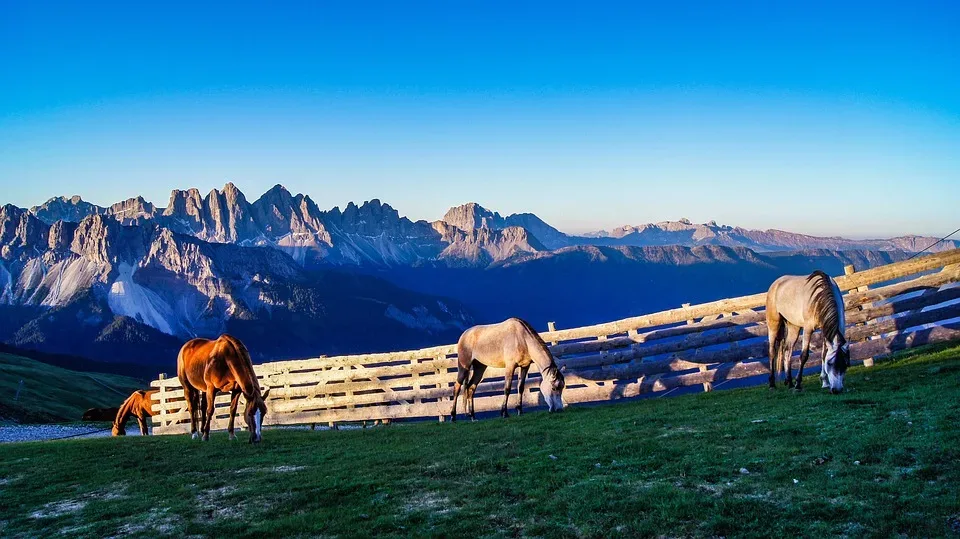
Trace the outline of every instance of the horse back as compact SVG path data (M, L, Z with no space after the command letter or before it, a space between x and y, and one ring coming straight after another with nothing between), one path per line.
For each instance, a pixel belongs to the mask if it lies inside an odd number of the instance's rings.
M529 364L529 355L527 351L526 326L517 319L509 319L501 323L475 326L465 331L458 342L458 362L460 366L465 368L474 360L479 362L489 367L502 368L508 363L514 363L522 365Z
M205 374L210 363L214 360L212 353L216 342L208 339L196 338L184 344L179 353L177 373L182 385L188 385L201 391L206 390Z

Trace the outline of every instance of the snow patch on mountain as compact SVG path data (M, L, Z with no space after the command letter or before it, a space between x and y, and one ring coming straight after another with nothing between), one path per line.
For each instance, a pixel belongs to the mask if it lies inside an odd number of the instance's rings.
M13 304L13 285L12 274L7 270L1 260L0 263L0 283L3 287L0 293L0 304Z
M66 304L79 293L90 288L96 279L100 269L98 265L82 257L73 257L55 264L48 270L43 281L43 286L36 291L40 292L45 286L49 291L41 301L39 305L51 307Z
M176 335L180 325L176 322L175 310L153 291L138 284L132 279L137 269L126 263L118 265L118 276L110 287L107 298L109 307L115 314L129 317L169 335Z

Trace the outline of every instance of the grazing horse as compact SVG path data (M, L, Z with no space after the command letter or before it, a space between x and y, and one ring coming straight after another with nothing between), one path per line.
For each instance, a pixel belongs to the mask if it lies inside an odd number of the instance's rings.
M153 416L152 405L153 396L157 393L157 390L143 391L145 390L139 390L134 392L127 398L119 409L115 417L112 429L112 436L121 436L126 435L125 425L129 417L133 414L137 418L141 434L145 436L149 434L147 419Z
M81 420L84 421L112 421L116 416L119 410L116 406L112 408L90 408L83 413Z
M228 425L229 439L236 439L234 432L234 422L240 394L245 397L246 403L244 414L250 436L250 444L262 441L262 424L267 411L265 401L269 393L269 389L262 394L248 350L239 340L225 333L215 340L197 338L186 343L180 350L177 369L178 377L184 389L191 420L191 436L197 438L198 410L205 404L200 431L204 440L209 440L210 428L214 413L217 392L231 392L231 400Z
M801 391L803 370L809 355L810 340L814 330L820 328L823 335L821 374L822 388L830 388L832 394L839 394L843 389L844 376L849 364L849 345L844 337L845 326L844 305L840 290L834 280L822 271L814 271L810 276L783 276L776 280L769 289L766 300L766 318L768 327L770 372L769 383L771 389L775 388L776 375L786 367L786 385ZM792 378L792 353L801 329L803 333L800 367L794 387Z
M473 326L463 333L457 345L458 369L450 420L456 421L456 409L457 399L463 387L464 393L464 404L471 418L475 419L473 397L487 367L505 368L504 401L501 410L501 417L508 417L507 408L515 369L520 368L517 413L522 414L524 384L531 363L535 363L542 374L540 390L550 412L563 410L562 391L565 385L564 378L547 347L536 331L526 322L518 318L512 318L497 324Z

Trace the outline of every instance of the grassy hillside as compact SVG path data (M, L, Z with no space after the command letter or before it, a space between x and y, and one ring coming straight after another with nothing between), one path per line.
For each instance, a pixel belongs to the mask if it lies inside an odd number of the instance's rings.
M268 431L259 447L230 441L220 432L207 444L185 436L67 441L0 445L0 535L65 533L85 536L213 534L237 536L460 536L761 536L776 535L875 537L952 535L960 530L960 346L908 354L870 369L856 368L848 376L848 393L835 397L812 388L800 394L756 388L569 410L561 414L534 413L521 417L451 424L425 423L340 432Z
M19 356L0 353L0 419L27 422L78 421L84 410L93 407L106 407L119 406L132 391L143 387L143 382L125 376L108 374L77 372L50 365ZM14 400L20 380L24 382L18 400Z

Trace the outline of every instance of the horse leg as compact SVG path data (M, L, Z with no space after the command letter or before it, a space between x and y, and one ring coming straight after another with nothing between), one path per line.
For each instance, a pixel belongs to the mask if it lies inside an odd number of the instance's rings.
M805 366L809 356L809 349L812 330L804 327L801 344L801 354L799 370L797 374L797 378L795 388L798 392L802 390L802 379Z
M506 366L504 385L504 400L501 409L501 417L509 417L508 410L507 412L509 398L512 388L512 384L516 369L516 365L512 363Z
M238 405L239 398L242 393L241 389L235 389L232 395L229 413L228 428L228 436L229 440L236 440L235 430L234 428L236 412Z
M529 370L529 364L525 367L520 367L519 377L518 384L518 391L519 401L516 407L517 413L518 415L522 415L524 393L525 381L527 374Z
M206 393L198 391L196 398L196 405L198 417L198 423L199 435L202 436L203 432L203 427L206 422Z
M204 420L202 439L209 442L211 425L214 414L215 400L217 389L211 386L206 393L206 416Z
M826 365L827 347L825 341L821 348L821 372L820 377L822 385L822 388L829 388L828 376L826 370Z
M465 384L470 373L470 366L464 367L458 364L457 378L454 389L452 408L450 413L451 417L451 422L455 422L457 417L457 401L464 384Z
M184 383L183 387L185 394L185 399L190 417L191 427L191 437L195 440L198 436L198 411L199 405L198 400L199 392L194 388L188 384Z
M149 433L146 418L144 415L138 415L137 418L140 430L142 436L147 436Z
M768 347L769 351L768 355L770 372L769 377L769 387L771 390L775 389L778 363L779 358L777 351L780 344L777 339L781 337L782 325L785 322L779 314L768 305L766 312L767 325L768 331Z
M472 368L473 373L468 382L464 398L469 402L469 413L471 420L475 420L475 414L474 397L477 387L482 380L485 371L487 367L483 364L479 363L474 363Z
M795 346L799 336L800 327L787 322L787 333L783 351L783 360L786 373L786 385L788 388L793 387L792 366L792 357Z

